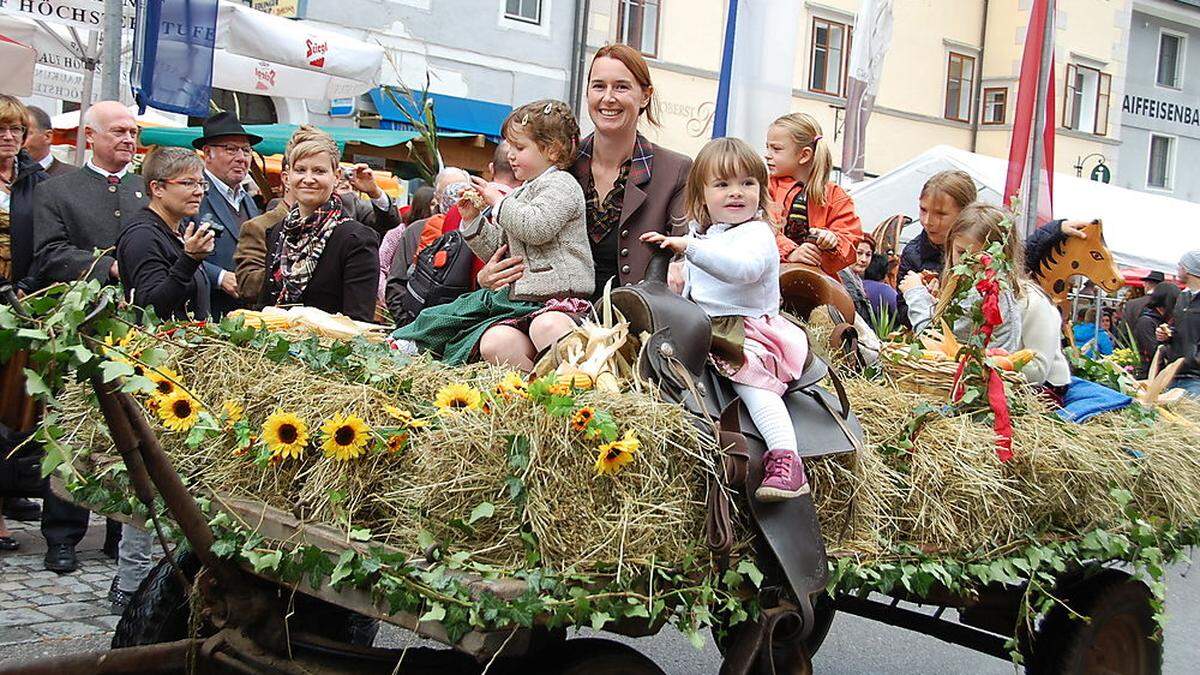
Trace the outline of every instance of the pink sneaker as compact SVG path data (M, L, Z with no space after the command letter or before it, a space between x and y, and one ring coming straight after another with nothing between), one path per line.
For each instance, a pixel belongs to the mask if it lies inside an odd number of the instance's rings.
M796 453L790 450L774 449L764 454L764 479L754 495L761 502L776 502L794 498L810 492L802 461Z

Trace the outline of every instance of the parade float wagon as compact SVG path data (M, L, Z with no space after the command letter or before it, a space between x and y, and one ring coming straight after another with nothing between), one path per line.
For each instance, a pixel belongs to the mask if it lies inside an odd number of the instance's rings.
M425 357L402 356L363 327L302 312L249 314L214 323L157 324L118 306L116 290L80 283L52 288L0 309L5 356L24 349L28 391L47 403L36 436L55 489L91 509L149 529L165 552L121 618L111 650L0 667L5 673L232 672L457 672L662 673L634 648L601 635L646 636L670 624L702 647L711 631L729 673L808 672L836 611L853 613L1025 664L1029 672L1157 672L1160 668L1164 568L1196 543L1200 512L1197 407L1185 401L1159 408L1152 399L1082 424L1062 420L1014 376L1002 376L1012 428L1005 448L997 447L997 415L969 393L946 403L967 358L934 357L946 343L886 347L880 364L843 379L818 358L788 397L815 495L773 506L744 499L760 481L761 438L706 364L706 327L652 284L612 298L620 313L583 328L545 361L537 379L482 365L451 369ZM370 647L379 621L393 623L450 649ZM804 310L841 301L818 280L794 277L784 288ZM845 343L846 327L812 325L813 343ZM1095 378L1120 373L1092 363Z

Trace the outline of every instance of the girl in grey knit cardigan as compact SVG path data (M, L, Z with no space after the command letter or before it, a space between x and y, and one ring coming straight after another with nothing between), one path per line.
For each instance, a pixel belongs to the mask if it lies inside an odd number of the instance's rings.
M565 169L574 161L579 145L579 129L571 109L562 101L544 100L518 107L505 121L501 132L510 146L508 158L515 176L524 183L506 196L494 186L475 177L475 189L467 192L458 204L463 238L476 256L486 261L504 245L510 255L524 258L525 274L508 288L495 291L480 289L448 304L427 308L411 323L394 333L395 338L411 340L451 364L464 363L475 357L531 371L537 354L574 329L577 318L592 309L587 299L594 291L594 267L587 233L585 196L579 184Z

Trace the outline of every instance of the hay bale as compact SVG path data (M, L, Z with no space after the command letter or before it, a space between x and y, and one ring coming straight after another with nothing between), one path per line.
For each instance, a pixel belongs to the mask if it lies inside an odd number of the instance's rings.
M477 561L522 568L532 552L546 565L604 572L704 555L705 497L714 483L716 450L697 430L682 409L643 393L580 395L579 402L612 412L622 430L633 429L643 443L637 459L614 479L595 475L596 442L585 442L568 422L528 399L495 402L495 410L442 417L438 424L414 433L403 454L371 453L356 461L340 464L320 457L320 421L347 412L359 415L372 427L391 426L383 405L398 405L422 416L434 416L430 403L440 388L458 381L489 391L504 373L492 367L449 368L426 358L372 365L372 385L353 383L337 372L320 373L297 361L274 362L262 352L213 340L173 351L171 364L191 391L211 410L230 397L242 403L255 429L276 408L298 412L309 422L310 446L303 459L261 468L234 454L231 433L190 450L179 433L159 434L179 471L197 486L259 499L303 518L373 531L374 539L415 554L421 531L433 534L447 552L467 552ZM864 450L856 455L821 458L807 463L816 505L830 554L895 560L910 546L931 554L978 558L1004 551L1038 533L1061 536L1127 522L1111 490L1127 489L1138 512L1185 526L1200 522L1200 452L1199 405L1186 400L1151 425L1127 413L1110 413L1081 426L1060 421L1031 389L1016 387L1010 393L1014 417L1013 460L1002 465L996 458L993 431L985 418L931 416L910 440L914 411L931 401L883 379L848 378L847 391L867 436ZM102 449L112 445L94 407L77 388L61 420L73 446ZM521 461L514 462L509 446L518 435L529 443ZM474 510L487 501L493 514L468 523ZM742 525L738 538L746 545L749 530Z
M260 500L307 520L371 530L375 540L415 553L420 532L431 532L447 553L467 552L477 561L522 568L530 546L520 537L524 530L535 535L534 551L545 564L588 572L657 561L657 565L703 556L705 500L715 477L715 444L703 438L682 409L644 394L579 394L578 402L612 413L622 434L633 429L642 443L635 460L614 477L596 475L597 442L584 439L567 418L551 415L544 406L526 398L493 402L494 410L438 416L432 404L438 390L456 381L490 392L506 371L482 365L453 369L423 357L401 366L376 363L373 385L350 383L336 373L316 373L295 359L277 363L263 352L211 340L187 349L171 348L168 366L179 373L183 386L210 411L220 410L223 400L239 401L254 433L275 409L298 413L307 423L310 442L302 458L260 468L235 452L234 433L224 433L194 449L187 447L184 434L166 431L149 415L176 469L197 487ZM348 413L362 417L371 428L395 426L386 405L401 407L437 422L411 434L408 448L400 454L370 453L350 462L334 462L321 456L321 421ZM85 389L73 389L66 443L114 452L96 407L86 403ZM515 467L510 460L510 443L518 435L528 440L528 464ZM469 523L473 511L484 502L492 504L493 513ZM511 498L514 478L521 482L523 497L518 503Z

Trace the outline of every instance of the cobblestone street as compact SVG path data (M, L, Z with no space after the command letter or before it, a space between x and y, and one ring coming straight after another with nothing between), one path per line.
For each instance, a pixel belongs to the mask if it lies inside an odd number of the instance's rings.
M22 547L18 552L0 554L0 664L48 655L64 654L106 648L119 618L110 614L107 595L117 564L102 553L105 524L103 517L93 516L87 535L78 548L80 565L77 572L62 576L44 569L43 562L45 547L37 522L28 523L8 520L8 527Z

